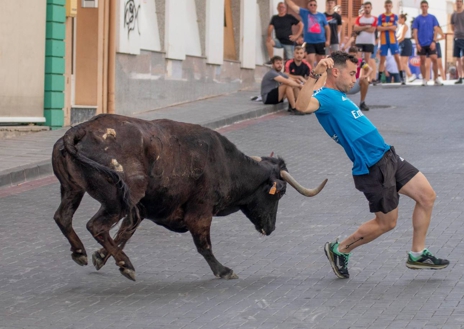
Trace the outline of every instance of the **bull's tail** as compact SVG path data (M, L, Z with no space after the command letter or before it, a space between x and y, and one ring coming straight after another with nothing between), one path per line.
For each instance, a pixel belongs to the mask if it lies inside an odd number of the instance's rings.
M121 201L123 205L123 209L131 219L133 225L131 229L135 230L138 225L141 221L137 205L132 202L131 195L129 187L118 172L91 159L77 150L75 145L85 136L86 132L83 128L76 126L68 130L63 137L63 143L65 151L78 162L91 170L94 170L107 177L110 182L116 185L121 192Z

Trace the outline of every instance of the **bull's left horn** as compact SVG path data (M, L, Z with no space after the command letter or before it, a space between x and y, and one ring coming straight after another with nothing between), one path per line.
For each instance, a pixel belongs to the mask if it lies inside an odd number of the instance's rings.
M257 156L250 156L250 158L258 162L261 162L262 160L262 158Z
M286 171L282 170L280 172L282 179L288 183L294 188L301 194L305 196L310 197L317 195L324 187L328 180L326 178L317 188L313 189L309 189L302 186Z

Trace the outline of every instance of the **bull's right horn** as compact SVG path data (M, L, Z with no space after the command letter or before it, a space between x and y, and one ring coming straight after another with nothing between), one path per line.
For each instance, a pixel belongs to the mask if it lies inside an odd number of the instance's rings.
M305 196L310 197L317 195L324 187L328 180L329 179L325 179L317 188L313 189L309 189L302 186L286 171L285 170L281 170L280 172L282 179L291 185L296 190L301 194Z
M257 156L250 156L250 158L258 162L261 162L262 160L262 158Z

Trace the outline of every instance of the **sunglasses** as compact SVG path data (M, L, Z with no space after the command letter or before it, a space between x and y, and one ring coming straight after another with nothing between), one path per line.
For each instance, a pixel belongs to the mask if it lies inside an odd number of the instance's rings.
M317 6L317 4L309 4L310 7Z

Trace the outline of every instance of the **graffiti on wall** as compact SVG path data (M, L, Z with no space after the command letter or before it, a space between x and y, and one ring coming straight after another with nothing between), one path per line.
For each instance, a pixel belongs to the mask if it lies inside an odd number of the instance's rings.
M121 53L136 54L140 54L140 49L156 51L161 51L158 25L157 21L156 4L156 0L120 0L118 7L118 36L117 51Z
M127 37L130 38L130 33L136 29L137 28L138 33L140 36L140 29L138 21L138 16L140 9L140 4L137 6L134 0L129 0L125 2L124 13L124 28L127 29Z

